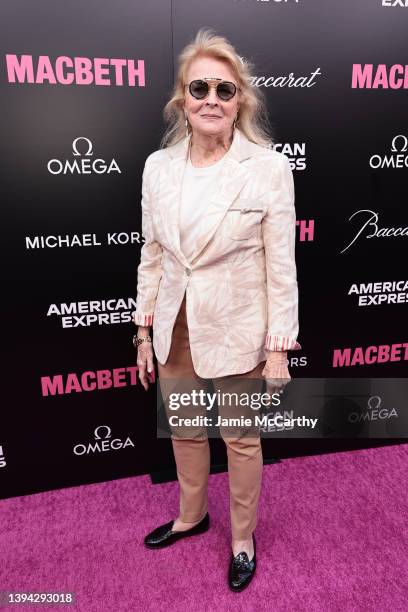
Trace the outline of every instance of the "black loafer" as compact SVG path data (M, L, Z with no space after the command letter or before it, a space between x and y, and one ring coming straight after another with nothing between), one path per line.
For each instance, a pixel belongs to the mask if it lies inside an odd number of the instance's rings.
M203 533L208 530L210 525L209 515L208 511L201 521L196 525L190 529L183 531L172 531L174 520L160 526L147 535L144 539L144 542L147 547L156 549L165 547L170 545L182 538Z
M246 552L241 552L235 557L231 553L231 558L229 572L229 577L228 581L230 589L233 591L241 591L249 585L255 573L256 567L256 547L255 536L253 533L254 555L250 562Z

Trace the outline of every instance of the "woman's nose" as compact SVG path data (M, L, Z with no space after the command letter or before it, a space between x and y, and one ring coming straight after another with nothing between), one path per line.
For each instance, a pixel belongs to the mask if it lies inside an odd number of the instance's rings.
M207 97L207 102L213 104L218 102L217 97L216 90L214 87L210 87L208 96Z

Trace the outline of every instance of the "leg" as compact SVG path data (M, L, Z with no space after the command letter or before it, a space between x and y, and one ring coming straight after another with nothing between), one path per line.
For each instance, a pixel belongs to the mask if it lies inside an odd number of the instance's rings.
M242 551L247 552L250 560L254 552L252 538L252 534L256 527L258 503L261 489L263 462L261 439L259 432L259 427L253 427L247 433L242 429L232 436L223 434L222 427L220 431L226 445L228 461L230 496L230 505L232 540L232 548L235 555ZM261 372L266 362L261 362L252 370L246 373L213 379L214 385L222 393L262 393L263 379ZM234 406L230 407L222 404L219 406L220 416L233 416ZM245 415L242 406L237 406L238 413ZM249 407L248 413L255 413ZM255 379L250 381L245 379Z
M173 525L175 532L191 528L206 515L208 501L207 490L210 467L210 450L206 430L201 428L193 429L189 428L190 437L177 437L173 432L171 436L180 490L180 515ZM167 416L174 415L174 411L169 410L167 399L170 392L190 392L194 389L208 389L208 383L197 375L193 367L190 349L186 312L186 296L184 296L173 330L171 347L168 359L164 365L158 363L158 371L160 386L165 406ZM182 407L177 412L177 416L182 416ZM189 417L192 409L188 409Z

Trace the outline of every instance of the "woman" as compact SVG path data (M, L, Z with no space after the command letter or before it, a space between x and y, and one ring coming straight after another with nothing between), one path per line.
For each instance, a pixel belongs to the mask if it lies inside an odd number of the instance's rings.
M295 218L293 177L287 157L271 149L267 131L265 103L259 92L250 86L250 65L241 59L228 41L208 30L200 30L195 39L180 53L178 73L172 97L165 107L164 115L169 124L159 149L147 157L142 180L142 233L145 238L138 273L136 309L132 317L138 329L134 342L138 349L137 364L142 385L148 389L147 373L153 370L153 349L149 330L153 325L153 343L163 397L167 395L166 381L187 379L194 382L195 388L205 388L207 378L223 386L239 383L239 379L266 380L269 392L281 391L289 379L287 351L302 348L296 340L298 332L298 294L295 259ZM229 570L229 587L238 592L249 584L256 569L255 528L263 465L260 437L224 437L228 458L232 544ZM177 518L153 530L145 539L146 547L157 548L170 545L182 538L208 530L207 486L210 463L208 439L200 435L180 439L171 435L180 487L180 512Z

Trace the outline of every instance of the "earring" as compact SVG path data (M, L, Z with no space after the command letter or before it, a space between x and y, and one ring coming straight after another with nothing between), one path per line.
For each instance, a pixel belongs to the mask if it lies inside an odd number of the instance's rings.
M238 114L237 114L234 120L233 125L233 130L235 131L237 119L238 119Z
M187 114L185 114L185 122L186 132L186 136L188 136L189 135L188 124Z

